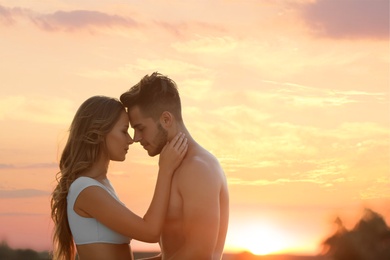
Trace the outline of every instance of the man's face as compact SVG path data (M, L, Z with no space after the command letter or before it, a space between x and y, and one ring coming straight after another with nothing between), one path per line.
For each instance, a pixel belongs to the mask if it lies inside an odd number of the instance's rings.
M131 126L134 130L134 141L140 143L148 153L149 156L154 156L160 153L168 140L168 134L166 130L162 127L159 121L155 122L151 117L144 117L138 106L136 106L129 109L128 114Z

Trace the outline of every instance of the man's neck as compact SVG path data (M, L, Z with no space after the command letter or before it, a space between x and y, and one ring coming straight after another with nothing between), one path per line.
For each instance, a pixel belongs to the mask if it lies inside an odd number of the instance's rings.
M185 138L187 138L188 148L190 150L197 145L197 143L192 137L188 130L183 126L184 127L179 127L177 132L176 133L176 134L180 132L181 132L185 134Z

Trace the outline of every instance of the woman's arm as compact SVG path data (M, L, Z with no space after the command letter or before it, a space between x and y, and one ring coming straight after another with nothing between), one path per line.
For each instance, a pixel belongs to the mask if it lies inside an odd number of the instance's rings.
M75 203L74 209L77 213L86 217L91 217L96 219L109 228L117 232L134 239L146 242L158 242L162 226L168 205L170 191L171 179L174 171L180 164L187 150L187 141L183 134L176 136L172 141L165 146L160 156L159 169L154 195L148 210L143 218L135 214L113 198L111 195L102 188L97 186L92 186L85 189L80 193Z

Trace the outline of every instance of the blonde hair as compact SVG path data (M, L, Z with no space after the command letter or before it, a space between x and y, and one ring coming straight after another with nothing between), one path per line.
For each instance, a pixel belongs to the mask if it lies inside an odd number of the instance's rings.
M121 113L125 108L119 100L113 98L102 96L95 96L86 100L80 107L76 113L69 130L69 136L61 157L59 165L60 170L56 175L57 185L52 193L51 202L51 217L54 223L53 242L53 259L64 260L74 259L76 250L72 234L69 226L67 212L67 197L70 185L82 173L90 168L94 162L98 160L100 153L104 152L105 146L105 137L109 132L117 121Z

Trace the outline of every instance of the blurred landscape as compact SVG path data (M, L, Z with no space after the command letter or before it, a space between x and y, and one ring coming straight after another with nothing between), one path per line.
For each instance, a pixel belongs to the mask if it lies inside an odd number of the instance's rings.
M327 260L331 259L331 258L324 256L307 256L282 254L258 256L252 254L248 252L242 252L244 253L236 254L227 254L221 259L224 260Z
M230 254L228 253L223 255L222 260L330 260L331 258L324 256L308 256L281 254L258 256L252 254L248 252L244 252L235 254ZM155 253L134 253L136 259L153 256L157 254Z
M274 259L389 260L390 192L390 0L359 0L161 1L0 0L0 57L1 79L0 108L0 259L48 259L53 225L50 216L50 201L59 168L61 152L65 146L72 120L80 104L89 97L96 95L118 97L147 74L157 71L175 80L180 93L185 123L193 138L218 159L226 175L230 197L230 218L224 259ZM109 168L109 179L122 203L137 215L144 216L153 198L158 172L158 156L150 157L139 143L133 143L124 162L111 162ZM132 241L133 251L158 251L158 246ZM384 215L384 219L370 211L361 219L364 206ZM275 254L268 256L257 256L253 253ZM133 128L128 131L134 137Z
M33 250L29 249L13 249L8 246L6 242L2 242L0 245L0 260L51 260L51 257L48 251L42 252L37 252ZM287 255L275 255L257 256L252 254L248 252L243 252L238 254L224 254L222 260L325 260L332 259L324 256L311 256ZM139 259L153 256L159 254L156 252L134 252L134 258Z
M254 255L249 252L244 252L236 254L224 254L222 260L390 260L390 228L386 223L382 215L367 208L362 217L351 230L347 229L340 218L336 218L335 223L336 227L336 231L328 237L324 239L322 245L324 254L316 256L290 255L286 254L280 255L272 255L258 256ZM50 252L37 252L31 249L14 249L9 246L6 241L0 242L0 260L51 260ZM158 254L153 252L134 252L135 259L148 257Z

